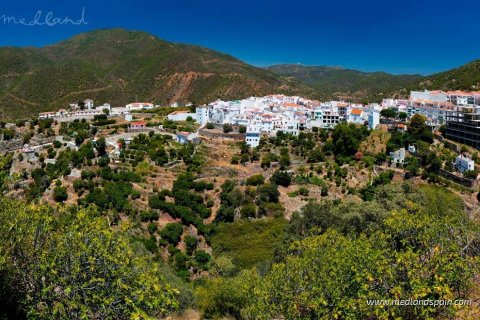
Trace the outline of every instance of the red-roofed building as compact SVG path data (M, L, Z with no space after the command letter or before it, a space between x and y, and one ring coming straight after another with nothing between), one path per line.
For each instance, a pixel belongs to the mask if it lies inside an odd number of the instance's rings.
M407 126L404 124L400 123L395 127L397 127L397 131L401 132L403 133L407 131Z
M145 129L147 125L146 122L142 121L134 121L136 122L131 122L129 125L129 130L136 130Z
M356 123L359 124L363 124L365 121L365 115L363 110L358 108L354 108L350 110L348 117L348 122Z
M284 107L289 108L300 108L300 105L299 105L295 103L287 102L288 103L284 103Z

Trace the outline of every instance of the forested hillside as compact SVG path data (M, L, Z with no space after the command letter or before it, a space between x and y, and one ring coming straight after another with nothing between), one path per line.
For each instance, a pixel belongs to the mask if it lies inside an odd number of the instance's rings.
M323 66L285 65L276 65L268 67L266 69L287 79L295 80L312 88L321 99L333 99L367 103L372 102L381 102L383 98L398 97L407 98L411 90L480 90L480 60L475 60L460 67L426 76L416 75L394 75L383 72L366 72L338 67Z
M287 79L295 80L314 89L322 99L331 100L342 100L360 102L371 102L380 101L385 98L394 91L398 91L414 83L423 77L419 75L394 75L383 72L366 72L338 67L322 66L307 66L301 65L288 64L284 65L276 65L268 67L266 69Z
M258 68L247 64L229 55L198 46L167 42L147 33L120 29L109 29L84 33L56 44L39 48L27 47L23 48L7 47L0 48L0 118L13 119L35 116L40 111L57 110L75 102L91 98L98 104L110 103L114 106L123 106L132 101L147 101L162 105L178 102L206 103L219 99L228 100L279 93L294 94L316 99L329 100L333 99L360 102L377 102L392 96L405 97L412 89L458 89L469 90L478 89L479 77L478 60L452 70L424 77L419 75L394 75L383 72L369 72L325 66L277 65L265 68Z
M277 252L276 261L266 273L254 268L242 271L233 278L216 278L208 280L206 286L198 289L199 303L207 318L230 315L236 318L255 319L270 319L282 316L288 319L378 319L396 318L407 319L424 319L442 315L453 316L456 309L449 307L398 306L383 308L367 304L368 299L390 300L403 299L456 299L465 297L472 285L472 276L478 272L478 246L473 244L478 238L478 226L470 222L463 208L462 201L444 190L431 187L415 189L409 184L393 185L376 189L373 199L367 202L350 202L337 205L330 203L308 205L288 223L283 244Z
M153 109L145 121L152 127L161 124L166 131L135 132L127 145L124 124L104 123L106 116L89 121L56 123L51 119L17 123L16 128L1 128L0 132L15 137L50 136L57 132L66 137L33 153L14 151L0 155L0 293L0 319L154 319L168 316L191 319L389 319L440 319L476 315L478 305L457 306L441 305L378 306L369 300L474 300L478 298L480 194L476 185L464 186L441 176L441 170L450 170L457 154L449 144L436 140L420 114L411 118L406 132L369 129L365 126L343 123L330 130L316 129L294 135L281 132L274 136L262 138L259 146L253 149L243 142L205 138L201 143L178 143L170 132L195 131L198 125L191 120L172 122ZM394 164L388 153L415 144L417 153L406 156L404 165ZM113 135L121 148L118 155L112 154L108 140ZM479 173L474 169L456 177L475 177ZM478 165L479 155L464 145L461 150L470 151ZM235 130L227 125L225 131Z
M287 224L283 242L278 242L273 265L265 269L248 266L232 273L219 264L220 272L196 287L196 303L206 318L225 317L271 319L282 315L289 319L348 318L365 319L398 317L404 319L424 319L441 314L453 315L454 309L450 307L422 307L418 306L381 308L366 304L367 299L453 299L464 298L473 284L470 279L478 270L478 226L470 222L459 199L444 190L428 187L415 190L410 184L394 185L375 190L374 199L366 203L352 202L337 205L330 203L308 205ZM164 315L180 309L179 295L189 294L188 289L171 275L168 266L151 258L150 254L132 241L130 229L126 223L112 229L107 220L91 210L55 210L42 206L31 206L2 198L0 202L1 294L3 316L48 319L52 316L71 319L96 317L122 319Z
M218 99L234 99L280 92L291 93L311 93L311 90L295 82L285 80L267 71L249 65L231 56L205 48L197 46L167 42L147 33L117 29L108 29L81 34L60 43L40 48L0 48L0 110L4 117L18 117L35 115L37 111L57 110L71 103L90 98L100 105L107 102L115 106L123 106L137 100L165 104L176 102L206 103Z

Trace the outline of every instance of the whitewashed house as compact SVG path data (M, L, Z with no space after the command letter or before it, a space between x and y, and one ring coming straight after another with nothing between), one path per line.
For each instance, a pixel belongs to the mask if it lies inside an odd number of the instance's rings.
M380 123L380 112L377 110L371 110L368 116L368 125L370 129L375 129Z
M253 148L259 146L261 135L261 126L259 125L253 124L248 126L246 132L245 137L245 143Z
M362 109L358 108L353 108L349 110L348 115L348 122L356 124L364 124L365 120L364 116L364 112Z
M474 162L471 158L466 155L462 154L461 154L456 158L455 163L455 167L458 171L462 172L475 170L474 169L475 164Z
M197 133L193 133L187 132L183 131L185 132L178 132L176 135L175 139L178 143L183 144L197 140L198 135Z
M201 106L196 108L196 120L199 124L203 126L209 122L209 119L210 111L208 106Z
M104 103L103 105L96 107L96 110L103 112L104 112L105 109L108 110L109 115L111 112L111 105L108 103Z
M128 111L149 110L154 108L154 105L151 103L139 102L134 102L136 103L131 103L125 106Z
M403 164L405 161L405 154L406 156L405 148L401 148L389 154L392 159L392 162L396 164Z
M94 101L90 99L87 99L84 101L85 109L90 110L94 109Z

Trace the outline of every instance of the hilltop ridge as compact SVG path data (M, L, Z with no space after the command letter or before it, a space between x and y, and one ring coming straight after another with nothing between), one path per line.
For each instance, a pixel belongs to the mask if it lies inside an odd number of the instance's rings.
M217 99L232 99L252 95L264 95L277 92L293 93L308 92L309 89L293 81L286 80L268 71L251 66L229 55L198 46L168 42L144 32L119 29L108 29L83 33L56 44L39 48L0 48L0 108L3 118L8 117L30 116L40 111L55 110L68 103L91 98L100 103L108 102L114 105L121 105L137 99L163 104L175 102L187 102L202 103Z

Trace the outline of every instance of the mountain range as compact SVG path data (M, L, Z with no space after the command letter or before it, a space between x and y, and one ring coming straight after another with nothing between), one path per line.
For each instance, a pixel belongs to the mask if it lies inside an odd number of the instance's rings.
M229 55L201 47L164 41L147 33L120 29L110 29L84 33L54 45L40 48L18 48L8 47L0 48L0 111L4 118L32 115L41 110L56 110L70 103L90 98L97 104L108 102L115 106L121 106L134 101L146 101L164 105L173 102L183 102L204 103L219 99L230 99L241 98L252 95L264 95L276 92L290 94L303 92L308 95L312 90L294 81L288 80L265 70L251 66Z
M394 92L414 83L423 77L419 75L394 75L383 72L366 72L338 67L324 66L307 66L295 64L284 64L267 67L266 69L287 79L294 79L312 88L319 94L321 99L328 99L349 100L361 102L366 102L380 100L388 93Z
M219 99L236 99L256 95L265 95L273 93L296 94L316 99L341 99L361 102L377 101L390 96L406 96L411 89L475 89L480 87L480 59L455 69L429 76L411 75L394 75L382 72L369 72L325 66L277 65L259 69L229 55L198 46L168 42L144 32L119 29L107 29L80 34L57 44L40 48L26 47L0 47L0 118L6 119L31 116L40 111L56 110L70 103L90 98L97 104L108 102L115 106L122 106L129 102L144 101L162 104L189 102L200 104Z
M290 80L295 80L313 89L321 99L335 99L360 102L378 102L387 97L398 97L403 98L408 96L410 90L431 90L435 89L444 90L480 90L480 60L476 60L457 68L428 76L414 75L394 75L383 72L366 72L338 67L324 66L307 66L295 64L285 64L270 66L265 69Z

